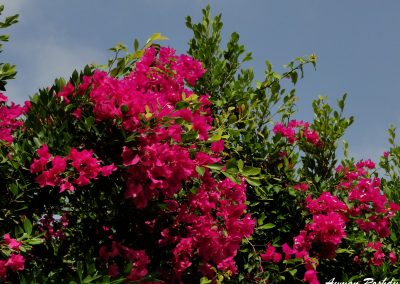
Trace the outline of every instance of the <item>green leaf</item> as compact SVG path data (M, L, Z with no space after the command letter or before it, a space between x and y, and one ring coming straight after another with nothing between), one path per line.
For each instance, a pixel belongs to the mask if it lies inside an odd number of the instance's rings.
M208 164L210 165L206 165L206 167L211 169L214 170L221 170L223 167L223 165L217 164Z
M205 170L205 168L204 167L196 166L196 171L200 176L204 176Z
M24 230L29 236L32 232L32 225L31 221L27 218L26 217L23 223Z
M293 270L289 270L289 273L293 276L291 277L295 277L296 273L297 273L297 269L291 269Z
M350 249L340 248L336 250L337 255L338 254L343 253L352 254L356 251Z
M120 108L122 113L127 113L129 110L128 106L124 105L123 104Z
M206 277L202 277L200 280L200 284L207 284L212 283L212 280L210 280Z
M271 223L266 223L268 224L265 224L259 227L256 228L259 230L266 230L274 228L276 225Z
M42 243L43 243L44 240L39 238L30 238L32 239L28 239L26 242L30 245L38 245Z
M261 184L260 180L249 177L247 177L245 178L248 183L253 186L261 186Z
M233 174L226 172L222 171L224 172L221 173L230 179L237 184L241 184L240 180L237 179Z
M91 116L90 116L86 118L85 121L85 126L87 130L90 130L91 128L95 123L95 118Z
M210 141L218 141L222 139L222 136L220 134L216 134L209 138Z
M291 79L294 85L295 83L296 85L298 78L298 74L295 70L294 72L291 72L290 75Z
M122 43L118 43L113 47L108 50L115 52L124 51L126 52L127 51L127 47Z
M136 38L134 41L134 51L136 52L139 48L139 42Z
M252 167L244 167L243 171L242 172L244 176L254 176L260 174L261 170L260 168Z
M18 185L14 183L12 185L11 183L9 190L10 188L10 190L14 196L18 195L18 190L19 192L18 187Z
M244 163L242 160L238 160L237 163L238 168L241 173L243 171Z
M160 40L168 40L168 38L164 36L160 33L155 33L146 41L146 45L147 47L150 46L153 41Z

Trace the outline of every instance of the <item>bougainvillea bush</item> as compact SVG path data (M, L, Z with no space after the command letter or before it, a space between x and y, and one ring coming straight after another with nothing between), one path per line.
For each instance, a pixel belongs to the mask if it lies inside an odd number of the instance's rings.
M390 130L391 149L384 153L378 166L369 159L354 161L345 149L342 161L337 160L338 143L353 119L344 116L345 95L334 110L322 97L313 102L315 120L307 123L296 118L295 89L287 90L301 78L307 65L315 65L315 55L299 58L287 65L288 72L277 74L268 62L264 80L255 82L253 72L240 66L251 58L233 33L225 49L220 48L221 16L210 19L210 8L205 8L202 22L194 25L188 17L186 25L194 32L187 55L178 55L173 48L158 45L154 41L166 39L155 33L141 49L136 40L132 54L121 44L111 49L116 56L103 66L88 66L81 72L74 71L69 80L56 79L54 85L40 90L21 106L8 101L6 93L0 93L0 172L2 184L0 236L0 278L2 282L19 283L237 283L322 283L329 280L356 281L369 277L394 279L400 274L397 259L400 252L396 232L399 227L397 188L399 184L400 151L395 142L395 130ZM3 24L8 27L17 20L14 16ZM12 77L14 73L3 77L2 86Z

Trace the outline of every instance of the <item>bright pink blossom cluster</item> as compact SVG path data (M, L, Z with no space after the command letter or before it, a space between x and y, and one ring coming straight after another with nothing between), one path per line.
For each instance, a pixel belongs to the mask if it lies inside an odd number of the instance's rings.
M204 116L204 112L210 114L210 110L203 107L209 104L206 95L199 98L202 105L197 111L191 111L187 108L181 109L176 109L176 104L191 96L193 92L185 88L185 81L192 85L202 76L205 71L200 63L185 55L177 56L172 48L161 47L158 52L153 48L147 49L131 74L121 79L110 77L104 72L96 71L93 76L93 85L89 96L94 104L93 112L98 121L113 121L117 120L121 121L123 128L129 131L136 131L142 127L141 123L142 119L155 119L160 122L164 117L179 117L192 124L193 130L197 131L200 139L206 140L211 126L212 119L210 115Z
M125 280L128 281L136 281L140 280L145 277L148 273L147 266L150 262L149 258L146 254L144 250L135 250L125 246L115 241L112 241L110 249L106 246L102 246L99 251L99 255L102 260L108 262L108 269L110 277L118 277L121 273L121 269L118 264L118 258L128 261L132 263L132 268Z
M304 138L308 142L314 145L319 145L320 141L320 138L317 132L309 128L309 123L307 122L299 121L295 120L291 120L286 126L282 123L278 123L274 125L273 131L275 135L279 134L287 139L288 143L294 144L298 140Z
M176 211L178 214L174 224L162 232L163 239L160 240L160 245L174 244L173 255L175 266L175 277L179 279L182 273L193 264L193 257L200 258L200 268L203 274L211 279L214 277L215 273L214 267L232 274L236 274L237 270L234 259L240 246L241 241L244 237L248 237L253 233L255 222L249 214L245 214L246 207L245 203L246 197L246 188L244 182L237 184L228 179L218 182L213 179L207 169L203 177L201 177L202 183L197 192L189 197L189 202L179 208L177 203L173 201L168 202L171 211Z
M39 173L35 180L39 185L41 187L49 186L53 187L58 186L60 187L60 192L67 190L74 191L75 186L84 186L90 184L91 181L97 178L99 174L106 176L112 175L110 174L117 169L113 164L105 166L99 165L102 162L93 157L93 151L83 150L80 151L74 148L71 149L68 157L52 156L49 152L48 146L44 144L36 151L39 159L34 159L30 167L31 174Z
M380 188L381 181L378 177L370 178L369 175L369 170L375 169L375 164L369 160L357 162L354 170L349 170L348 168L338 167L337 172L344 177L340 185L340 188L347 191L348 196L348 200L352 205L349 211L349 217L351 216L355 221L361 230L366 231L364 232L374 231L382 238L388 237L390 234L389 224L390 226L390 220L398 210L400 212L400 206L393 202L388 202L387 198Z
M265 253L261 253L260 256L263 261L265 261L280 262L282 258L282 254L276 252L276 248L270 244L267 244L267 247ZM285 244L286 246L288 245L286 244Z
M134 153L130 148L124 147L122 154L123 160L123 164L128 167L127 171L128 175L127 186L125 193L125 198L132 198L137 208L145 208L149 200L158 197L171 198L182 186L182 182L193 176L195 172L195 165L194 161L190 159L188 149L177 145L171 145L167 143L155 143L153 144L140 146L138 152Z
M7 247L11 252L10 256L5 260L0 260L0 277L4 283L7 279L7 270L10 270L14 272L21 271L25 269L25 258L19 253L22 242L10 237L10 236L9 232L3 236L4 242Z
M360 257L363 256L367 259L369 259L369 264L370 264L374 266L380 267L386 259L386 255L383 251L383 244L379 241L375 242L369 242L360 255L356 255L354 258L354 262L361 265L361 261ZM397 261L397 257L395 253L396 252L390 251L388 255L388 259L390 263L390 264L394 265Z
M143 56L129 76L114 79L103 72L96 71L92 77L83 77L83 83L76 91L70 83L57 95L69 104L79 95L83 95L87 89L93 108L93 112L97 122L107 122L137 136L135 142L123 146L121 150L122 164L125 168L126 189L123 197L133 201L136 209L149 210L149 202L162 201L167 205L173 224L162 230L158 246L168 250L171 257L172 275L165 275L166 279L176 279L180 281L189 267L197 265L204 276L214 277L216 269L234 274L238 271L234 260L243 238L251 236L256 222L246 212L246 188L244 182L237 184L228 179L216 182L207 166L221 161L220 154L225 147L222 140L211 143L210 154L194 145L190 146L184 141L184 135L191 137L190 144L194 141L206 141L212 124L211 105L207 95L198 96L185 87L185 83L193 86L205 71L200 63L185 55L176 56L173 49L161 47L160 49L150 48L145 51ZM129 249L113 241L110 253L105 246L100 249L101 259L108 261L110 275L115 276L119 274L119 268L114 260L115 257L129 258L126 254ZM142 250L143 254L142 259L128 259L134 262L135 272L141 266L140 272L129 280L140 280L147 272L146 267L149 261ZM185 186L192 186L195 180L196 187L187 192L184 199L176 198ZM146 224L153 228L157 220L149 220ZM79 119L80 114L75 111L73 115Z
M339 166L336 171L341 179L337 189L337 197L329 192L324 192L314 200L310 194L305 198L305 207L312 215L312 220L293 240L293 250L286 242L282 247L286 260L294 256L303 260L306 265L306 272L303 279L310 283L318 283L316 268L317 264L312 262L312 257L319 259L333 259L336 255L336 251L343 239L351 230L346 233L346 227L358 226L362 230L366 232L375 232L381 239L390 236L390 220L396 212L400 211L400 205L393 202L389 202L380 188L381 180L377 177L371 178L369 171L375 169L375 164L370 160L361 160L352 169ZM369 263L375 266L381 266L386 257L381 242L369 242L361 255L365 255L372 251ZM278 262L280 258L274 247L269 245L265 253L260 255L263 260ZM397 260L396 254L392 251L386 255L391 264ZM355 262L360 263L360 256L356 255L354 259ZM303 190L299 183L296 189ZM342 197L347 203L343 202L338 196Z
M0 92L0 140L9 143L13 142L12 132L23 125L23 121L16 119L24 113L24 108L19 105L16 105L13 103L9 106L6 105L8 98Z
M317 264L312 257L323 259L333 259L336 255L336 250L344 237L346 236L345 227L345 219L342 214L336 212L341 212L346 208L342 208L342 204L335 204L332 209L328 208L326 205L336 201L335 199L330 199L325 196L320 200L309 200L309 204L308 207L311 208L314 213L313 218L311 223L306 225L304 229L300 231L299 235L294 237L293 248L290 247L287 243L283 244L282 249L285 255L285 260L289 259L293 256L304 260L306 271L304 276L304 280L314 284L318 283L316 268ZM327 203L324 201L329 200Z

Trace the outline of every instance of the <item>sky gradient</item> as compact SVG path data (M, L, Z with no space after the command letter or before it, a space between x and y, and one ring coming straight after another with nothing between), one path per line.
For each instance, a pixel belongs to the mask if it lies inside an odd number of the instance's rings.
M96 0L58 0L9 0L0 2L5 5L4 15L20 13L20 22L8 31L11 35L10 42L6 44L1 61L17 64L17 79L10 82L6 94L13 100L20 103L41 88L50 85L56 77L69 77L74 69L80 69L87 63L104 63L112 54L106 50L121 41L131 48L134 37L142 43L153 33L160 32L171 39L163 44L176 48L179 53L187 51L187 43L191 36L190 31L185 26L185 16L190 15L195 22L201 18L201 9L210 3L213 14L222 13L224 25L223 37L225 41L232 31L238 32L248 51L252 51L254 59L251 63L258 79L262 80L265 59L270 60L277 70L282 70L282 66L296 57L316 53L318 57L317 71L307 67L304 78L296 86L299 103L299 118L312 120L311 101L319 95L327 96L332 103L348 92L346 114L355 116L355 122L350 128L346 137L350 145L350 154L358 159L365 158L377 159L387 148L387 129L390 124L400 125L400 85L399 80L400 52L400 2L396 0L377 1L371 0L355 1L341 0L331 1L309 0L276 1L268 0L249 1L229 0L202 1L174 0L118 0L114 1Z

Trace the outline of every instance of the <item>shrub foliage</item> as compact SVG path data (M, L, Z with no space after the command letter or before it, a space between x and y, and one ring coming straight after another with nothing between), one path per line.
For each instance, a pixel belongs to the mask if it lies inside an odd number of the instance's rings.
M256 81L252 70L241 66L252 58L240 43L238 33L232 34L225 48L221 47L221 15L212 18L208 7L203 10L203 21L194 24L188 16L185 23L193 33L187 55L177 55L173 49L155 43L166 38L155 33L142 48L135 39L133 53L120 43L111 49L116 56L103 66L86 66L82 72L74 71L69 80L57 79L52 86L40 90L21 106L9 102L4 94L0 94L0 175L2 187L0 218L1 249L0 276L2 282L39 283L62 281L68 283L253 283L299 282L316 283L329 280L356 281L369 277L377 278L396 277L399 273L397 256L400 252L396 232L399 228L398 199L400 152L394 127L389 130L391 147L376 164L368 159L357 161L349 157L346 142L343 156L336 151L346 130L353 122L353 117L344 116L345 94L333 108L322 96L313 101L314 121L306 122L296 119L296 93L293 87L302 77L306 65L316 66L316 55L298 58L286 65L287 71L282 74L276 72L267 60L264 79ZM16 74L13 65L1 63L0 89ZM0 27L6 27L16 22L18 16L11 16ZM2 36L0 40L7 41L9 36Z

